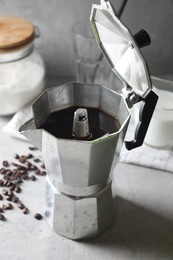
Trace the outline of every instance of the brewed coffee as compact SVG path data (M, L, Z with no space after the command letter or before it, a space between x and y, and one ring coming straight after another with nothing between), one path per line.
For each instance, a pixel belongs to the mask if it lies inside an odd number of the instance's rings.
M54 112L49 115L46 119L39 127L40 128L44 129L53 135L58 138L69 139L74 139L74 136L72 134L72 130L74 113L79 107L74 106L69 108ZM94 140L101 137L106 134L110 134L118 131L120 127L119 123L117 119L109 115L103 111L97 108L95 108L87 107L88 115L89 127L91 134L92 134L90 139L88 140Z

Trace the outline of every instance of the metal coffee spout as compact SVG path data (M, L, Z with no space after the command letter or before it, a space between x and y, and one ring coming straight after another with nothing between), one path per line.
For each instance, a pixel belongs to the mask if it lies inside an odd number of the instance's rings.
M75 139L84 140L89 140L91 136L91 134L89 128L88 117L88 113L86 108L79 108L75 111L73 121L73 125L72 134Z
M25 136L27 140L28 140L33 144L40 150L42 150L42 129L37 129L35 123L34 118L28 121L19 128L19 132L24 136Z

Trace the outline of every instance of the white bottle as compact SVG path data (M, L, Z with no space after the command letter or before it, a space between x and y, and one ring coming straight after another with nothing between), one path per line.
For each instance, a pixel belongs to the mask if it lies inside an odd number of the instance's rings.
M2 16L0 19L0 31L1 29L0 38L0 115L4 115L13 114L21 109L28 104L32 102L40 95L44 88L45 82L45 69L43 60L41 56L38 51L34 49L35 29L33 25L29 22L25 20L18 17L8 17Z

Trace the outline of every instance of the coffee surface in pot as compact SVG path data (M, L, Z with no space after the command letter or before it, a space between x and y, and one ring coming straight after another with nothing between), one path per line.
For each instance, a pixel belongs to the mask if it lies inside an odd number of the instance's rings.
M40 128L44 129L53 135L58 138L69 139L74 139L74 136L72 134L72 130L74 113L79 107L74 106L66 109L65 109L51 113L46 119L39 127ZM101 137L106 134L111 134L118 131L120 127L118 120L118 119L113 117L109 115L103 111L97 108L85 107L87 110L88 114L89 128L92 135L91 136L89 140L91 141Z

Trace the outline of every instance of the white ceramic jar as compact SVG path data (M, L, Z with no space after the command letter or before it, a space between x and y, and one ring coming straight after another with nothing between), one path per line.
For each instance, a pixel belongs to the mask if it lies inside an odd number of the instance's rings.
M0 115L4 115L13 114L21 109L28 104L33 102L39 95L43 91L45 84L45 69L43 60L41 56L38 52L34 47L35 31L33 24L21 18L17 17L0 17L0 84Z

